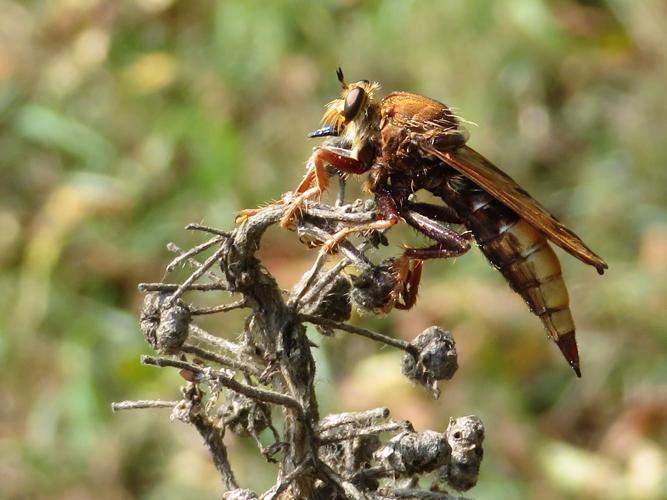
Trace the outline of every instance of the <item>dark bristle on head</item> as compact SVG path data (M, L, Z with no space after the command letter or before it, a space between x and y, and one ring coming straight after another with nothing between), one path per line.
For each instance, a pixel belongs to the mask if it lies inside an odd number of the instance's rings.
M341 84L344 84L344 76L341 67L338 67L336 72L337 76L338 79Z

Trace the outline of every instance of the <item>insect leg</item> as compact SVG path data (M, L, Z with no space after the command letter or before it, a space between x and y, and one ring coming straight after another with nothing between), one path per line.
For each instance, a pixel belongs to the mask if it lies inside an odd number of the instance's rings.
M368 171L370 167L353 156L351 150L337 147L326 146L317 150L316 153L320 158L340 172L352 174L362 174Z
M406 310L412 308L415 304L417 299L419 284L421 279L422 267L422 260L409 258L408 256L404 255L395 261L393 267L395 271L397 287L392 293L395 308L401 310Z
M303 179L297 187L294 192L296 194L300 194L304 193L307 189L311 187L314 180L316 180L316 170L314 164L309 160L309 167L306 174Z
M308 163L309 165L306 174L303 179L297 187L294 192L296 195L300 195L308 190L316 179L316 169L312 161L310 159ZM257 207L259 208L245 209L240 211L236 218L236 223L241 224L267 207ZM279 206L288 203L284 198L273 202L268 206ZM286 224L283 224L284 215L280 225L284 226L289 224L288 220Z
M314 198L321 195L328 188L328 177L325 168L325 163L321 157L321 150L317 149L308 161L308 170L306 175L294 192L295 196L288 202L288 206L280 221L281 227L289 227L296 214L306 200Z
M352 234L374 230L383 230L388 229L399 222L399 212L395 201L391 194L387 191L379 190L376 194L376 202L381 218L369 223L344 228L335 233L323 246L326 252L330 252L342 241L348 236Z
M437 221L455 222L459 220L451 210L445 207L423 203L406 203L404 207L400 212L400 216L411 226L421 233L436 241L436 245L430 247L417 249L406 247L403 256L395 261L394 267L396 274L397 289L393 292L396 296L394 300L394 306L398 309L409 309L416 303L421 276L423 261L427 259L454 257L463 254L470 249L470 239L438 223Z
M308 172L295 191L295 197L289 201L289 205L280 222L281 226L288 227L293 219L296 213L306 200L320 196L327 188L329 183L326 168L327 163L340 172L357 174L365 172L369 168L352 156L350 151L345 149L326 146L315 150L310 159Z
M430 219L445 223L457 224L461 224L462 220L454 210L447 206L437 205L429 203L416 202L406 204L407 209L413 212L416 212Z
M458 256L467 252L470 248L470 238L440 224L435 220L420 212L423 212L442 208L435 205L419 204L418 211L412 209L412 205L408 205L406 209L402 210L400 215L409 225L436 242L436 245L426 248L414 249L416 248L405 248L405 255L412 258L421 259L445 258ZM443 211L441 215L447 215ZM429 207L427 210L425 206Z
M405 310L412 308L416 303L422 271L423 262L419 257L408 255L407 251L405 254L394 260L392 265L395 281L395 286L392 292L392 301L395 308ZM378 211L384 219L398 222L399 218L403 211L398 208L399 205L404 206L406 202L403 196L384 190L378 190L376 193L376 202Z

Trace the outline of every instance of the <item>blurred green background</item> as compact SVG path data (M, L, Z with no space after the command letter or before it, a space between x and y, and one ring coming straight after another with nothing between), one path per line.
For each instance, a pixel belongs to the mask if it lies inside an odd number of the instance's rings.
M25 0L0 3L0 498L219 498L222 487L197 434L161 410L110 414L110 401L133 398L178 398L178 374L139 366L138 355L150 351L138 332L139 281L158 281L170 257L164 245L172 240L183 246L201 241L181 228L192 220L231 229L236 211L271 200L296 186L312 146L305 135L318 126L324 104L340 92L334 69L342 65L349 80L380 80L385 90L409 90L447 102L472 123L470 143L507 171L606 258L611 268L604 277L560 251L577 323L584 378L578 381L526 307L476 250L455 261L428 262L419 304L411 311L354 320L409 340L433 323L454 331L462 368L437 402L399 376L399 353L345 335L318 340L318 389L325 412L388 405L396 417L412 419L418 428L443 430L450 415L478 414L487 425L486 453L479 484L470 494L482 499L555 498L667 498L667 1L571 0L327 1ZM286 287L291 285L314 257L292 232L272 229L261 255ZM241 484L260 489L270 485L276 470L262 460L251 442L229 437L230 453ZM231 315L209 325L214 332L232 337L240 331L242 315ZM398 229L390 234L393 254L404 241L420 241L409 231Z

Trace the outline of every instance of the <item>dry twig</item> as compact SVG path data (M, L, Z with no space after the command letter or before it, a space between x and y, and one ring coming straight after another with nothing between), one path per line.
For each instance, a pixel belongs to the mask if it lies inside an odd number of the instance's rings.
M451 377L456 369L456 353L451 336L439 329L430 329L411 343L347 323L351 313L350 294L355 285L342 271L350 265L367 272L376 266L365 253L383 241L383 235L369 234L357 246L348 241L340 243L338 262L326 267L332 256L319 251L314 263L286 299L276 281L255 256L265 230L279 221L285 206L271 205L230 232L191 223L187 228L213 235L205 242L185 251L170 243L169 248L179 255L167 265L167 273L186 263L195 270L180 283L152 283L138 285L146 295L141 324L145 337L160 356L142 356L142 364L179 370L184 382L180 401L126 401L112 404L113 410L149 408L172 408L172 417L193 425L203 438L227 491L223 498L259 498L259 494L240 488L230 465L223 438L226 431L255 439L264 458L280 463L276 483L260 498L427 498L440 499L455 498L442 491L443 484L466 490L476 482L484 430L476 416L453 420L447 432L415 432L410 423L391 420L387 407L320 417L314 386L316 368L304 323L311 323L326 334L339 329L404 351L403 370L409 378L437 393L437 381ZM374 206L364 201L344 206L340 200L335 207L313 202L304 206L295 231L303 238L313 241L325 241L343 225L367 223L375 218ZM208 333L193 321L200 315L221 313L240 308L249 309L244 332L235 340ZM235 301L202 308L194 303L192 297L226 291L241 297ZM436 480L431 490L417 488L416 478L435 471ZM276 442L267 448L261 446L258 435L269 428ZM276 411L282 412L282 433L277 431L272 419ZM213 252L201 262L198 257L211 248Z

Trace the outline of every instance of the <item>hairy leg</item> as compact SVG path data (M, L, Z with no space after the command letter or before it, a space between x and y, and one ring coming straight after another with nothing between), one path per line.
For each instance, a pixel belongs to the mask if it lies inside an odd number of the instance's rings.
M463 235L439 223L438 220L452 220L451 214L446 207L422 203L418 204L407 204L400 214L403 219L412 227L429 238L435 241L436 245L429 247L416 249L407 247L405 251L406 256L424 260L426 259L456 257L465 253L470 249L470 236L463 234Z
M433 246L425 248L412 248L406 247L403 256L394 262L397 284L394 306L398 309L409 309L416 303L422 271L423 260L458 256L468 251L470 247L470 238L444 226L438 222L447 222L458 223L460 220L452 210L446 207L424 203L416 203L404 202L400 211L400 216L413 228L436 242Z
M407 202L405 205L406 209L411 212L415 212L435 221L454 224L461 224L462 220L454 210L448 206L431 204L432 203L414 202Z
M345 173L359 174L367 171L368 167L352 156L352 151L343 148L322 146L324 147L315 149L309 160L306 174L293 193L294 197L290 199L283 199L273 202L270 206L281 205L288 205L280 223L285 228L290 225L296 214L305 201L320 196L328 187L328 177L325 166L329 164L339 171ZM261 208L242 210L237 217L236 222L241 223L261 211Z
M375 193L378 213L380 218L370 223L347 227L343 228L333 235L331 239L324 243L324 249L329 252L333 251L338 244L351 234L366 232L372 230L386 230L393 226L399 222L399 214L396 202L390 193L384 190L381 190Z
M423 264L422 260L410 258L404 254L393 263L393 270L395 274L396 283L396 287L392 292L393 305L396 309L405 310L412 308L415 304L417 299Z

